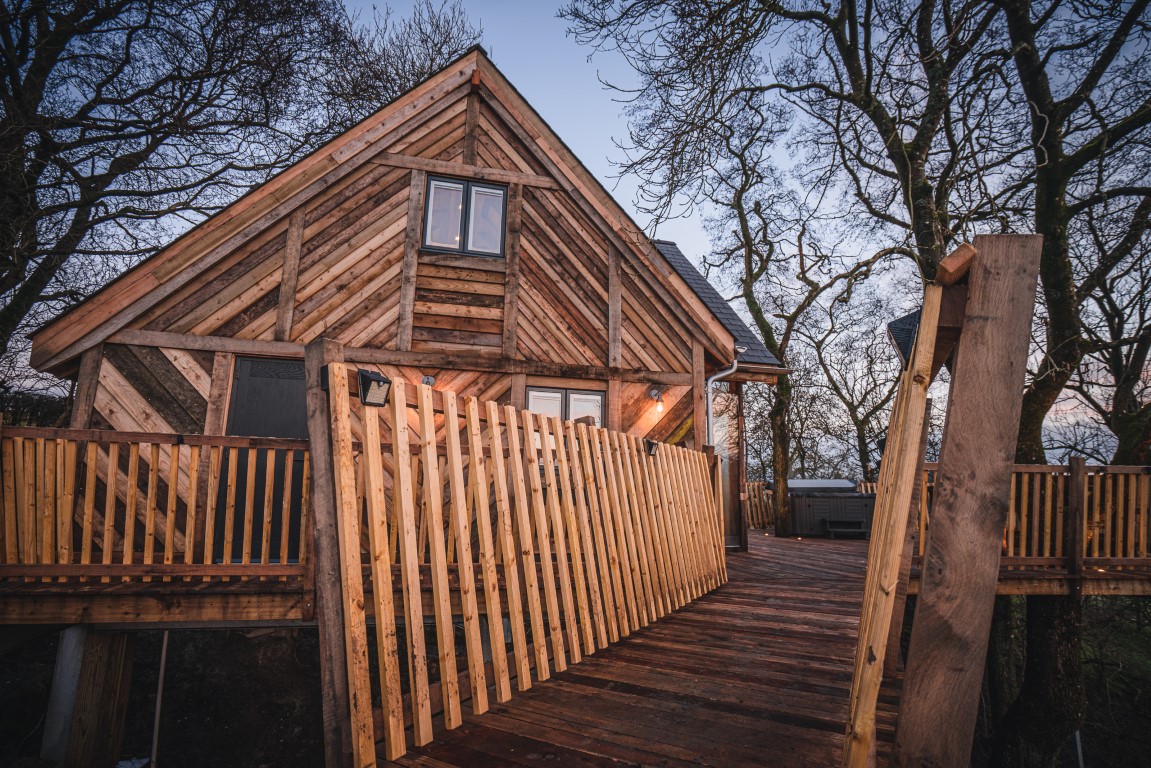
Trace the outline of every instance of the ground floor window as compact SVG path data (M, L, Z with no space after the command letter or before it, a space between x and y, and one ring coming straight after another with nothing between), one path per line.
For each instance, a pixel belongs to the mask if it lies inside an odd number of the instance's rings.
M527 409L532 412L559 417L564 420L573 420L590 416L597 427L603 425L605 393L596 391L543 387L527 387Z

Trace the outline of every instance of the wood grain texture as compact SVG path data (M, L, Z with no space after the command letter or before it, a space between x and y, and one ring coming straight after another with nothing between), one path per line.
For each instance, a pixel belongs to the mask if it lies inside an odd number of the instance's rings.
M1035 236L987 236L975 238L976 257L969 274L969 295L963 332L956 351L956 368L951 387L930 534L925 557L922 584L909 654L893 765L968 765L999 566L1000 546L1010 485L1042 238Z

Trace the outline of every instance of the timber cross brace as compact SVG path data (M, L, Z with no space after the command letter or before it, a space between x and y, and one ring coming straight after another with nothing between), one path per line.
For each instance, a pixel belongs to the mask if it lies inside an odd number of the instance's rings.
M306 348L309 432L312 453L317 620L320 636L327 766L375 766L378 754L389 761L433 740L435 728L454 729L463 723L462 704L477 716L489 710L489 694L502 703L522 691L661 618L727 581L718 467L705 454L604 429L394 380L386 407L371 406L348 394L357 370L344 363L341 345L320 339ZM380 709L373 711L367 616L374 617ZM462 624L463 638L456 640L456 622Z
M977 236L971 245L962 245L940 263L935 283L927 284L918 327L894 403L877 496L843 760L845 768L875 764L875 710L883 675L895 671L899 634L891 629L901 626L916 527L912 513L918 507L928 408L927 389L944 363L950 359L952 376L938 473L891 765L968 766L999 569L1000 549L1007 512L1042 242L1042 236Z

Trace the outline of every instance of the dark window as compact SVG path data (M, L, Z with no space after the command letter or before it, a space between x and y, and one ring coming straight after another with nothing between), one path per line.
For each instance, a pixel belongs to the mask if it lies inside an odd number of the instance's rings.
M423 245L427 249L487 256L502 256L504 247L504 226L506 215L506 189L501 186L435 177L431 177L428 182Z
M240 562L248 495L252 497L252 562L261 562L260 542L265 508L272 511L270 562L280 562L279 544L283 525L283 501L285 490L289 493L289 561L298 561L304 462L302 450L292 451L291 484L286 490L284 481L288 466L289 451L277 450L270 455L263 449L256 453L253 489L247 488L250 451L240 449L234 470L230 466L230 451L224 449L221 458L221 478L235 477L235 511L233 519L232 551L224 553L226 525L227 483L221 481L217 497L214 542L214 557L217 562ZM226 433L235 436L307 439L307 432L304 370L303 361L251 358L236 358ZM265 499L266 480L269 470L272 474L272 499Z

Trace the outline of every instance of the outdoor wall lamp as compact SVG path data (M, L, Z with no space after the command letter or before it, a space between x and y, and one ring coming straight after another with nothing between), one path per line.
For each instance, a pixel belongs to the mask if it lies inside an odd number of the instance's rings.
M359 390L359 396L362 403L366 405L380 407L386 405L391 386L391 381L380 373L373 371L357 369L357 375Z
M644 442L646 451L648 456L655 456L659 445L657 441L649 439L645 439Z
M656 401L656 409L657 413L662 413L664 409L662 393L658 388L653 387L648 394L650 398Z

